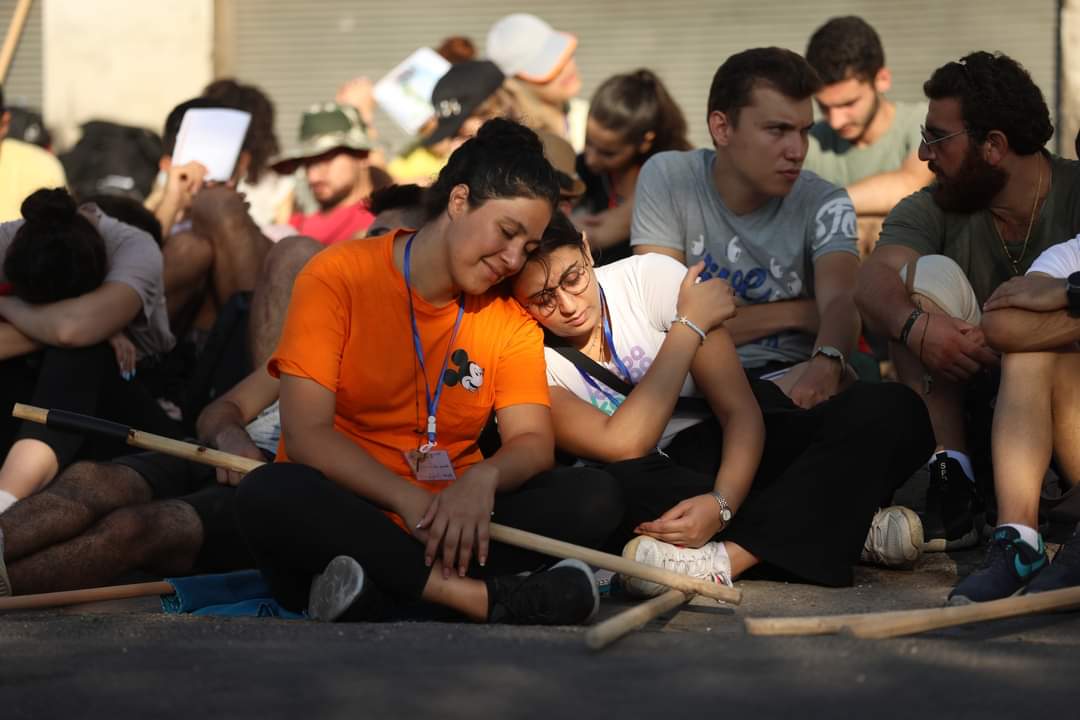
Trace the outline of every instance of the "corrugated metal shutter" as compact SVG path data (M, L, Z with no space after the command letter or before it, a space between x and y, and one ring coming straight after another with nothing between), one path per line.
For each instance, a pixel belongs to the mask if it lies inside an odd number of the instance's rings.
M438 44L446 35L459 34L471 37L480 49L491 22L510 12L536 12L557 28L579 35L578 63L584 80L584 98L609 75L643 66L653 69L665 80L687 115L696 144L708 144L704 113L709 83L716 68L728 55L753 46L778 45L802 52L811 32L832 15L859 14L876 27L882 37L894 79L893 99L922 100L921 85L934 68L973 49L1000 50L1023 62L1040 85L1052 110L1055 106L1057 1L1033 0L1022 3L980 0L897 0L893 2L828 0L749 3L744 0L594 0L496 1L476 0L413 0L366 2L343 0L231 0L235 14L232 53L236 77L261 85L277 103L279 133L284 145L290 145L297 131L299 114L309 103L331 97L341 82L360 73L377 79L417 47ZM404 139L388 119L380 117L380 129L393 144Z
M32 5L6 80L3 86L5 103L40 110L42 106L43 90L43 77L42 73L43 51L41 9L41 0ZM0 0L0 25L5 35L9 26L17 4L16 0ZM4 36L0 36L1 44Z

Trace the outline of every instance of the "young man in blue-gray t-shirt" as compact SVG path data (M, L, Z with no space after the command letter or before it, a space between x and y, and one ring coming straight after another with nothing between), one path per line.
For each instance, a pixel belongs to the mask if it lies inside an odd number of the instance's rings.
M708 124L715 150L659 153L646 163L638 180L631 239L636 253L661 252L690 265L704 259L706 267L702 277L720 277L732 284L740 304L738 315L726 324L738 347L740 358L752 375L773 378L797 405L810 408L840 392L848 380L847 361L856 344L861 324L852 298L858 266L855 213L846 191L800 169L807 153L808 131L813 123L812 94L821 86L816 74L799 55L779 48L760 48L733 55L716 72L709 95Z

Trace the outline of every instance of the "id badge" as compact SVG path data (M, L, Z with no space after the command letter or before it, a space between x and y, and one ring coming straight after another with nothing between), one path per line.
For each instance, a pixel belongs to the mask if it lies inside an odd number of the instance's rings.
M441 482L457 480L447 451L440 449L433 449L425 453L415 450L404 451L403 454L415 478L421 482Z

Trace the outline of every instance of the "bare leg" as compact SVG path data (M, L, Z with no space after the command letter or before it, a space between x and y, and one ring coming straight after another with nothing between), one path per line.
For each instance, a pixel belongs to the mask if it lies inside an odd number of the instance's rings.
M1021 353L1005 355L1002 362L1002 377L993 421L992 448L995 486L1000 524L1015 523L1034 528L1038 527L1039 498L1044 474L1050 463L1053 443L1052 394L1058 355L1052 352L1038 353Z
M47 490L16 503L0 517L0 526L4 539L4 553L8 561L17 560L49 546L69 540L84 532L105 515L121 507L149 502L151 498L151 488L141 476L130 468L121 465L78 462L67 468Z
M311 257L325 247L320 243L303 235L283 239L268 251L262 264L262 271L252 297L249 327L253 367L263 367L277 346L287 310L295 277Z
M271 247L270 241L263 235L251 218L241 196L233 190L225 187L206 188L196 195L192 205L193 228L198 235L208 240L213 250L213 265L211 273L211 288L218 307L222 307L233 294L244 291L249 292L255 289L263 259Z
M51 547L8 565L8 571L12 587L18 594L51 592L97 586L109 583L122 574L139 569L163 575L185 574L191 571L202 543L203 533L200 520L191 505L178 500L169 500L115 510L88 531L72 540Z
M731 567L731 579L733 580L737 578L746 571L759 563L760 559L752 554L741 546L727 540L724 544L727 551Z
M167 237L163 247L163 275L169 319L175 333L182 336L191 322L191 317L202 303L207 287L207 278L213 263L213 248L208 241L190 232L182 232Z
M487 620L488 606L489 602L486 583L476 579L459 577L456 573L452 573L448 579L443 579L441 562L435 561L421 596L424 600L454 609L474 621L483 622Z
M1054 442L1055 452L1059 467L1067 480L1074 485L1080 482L1080 385L1076 382L1080 374L1080 352L1075 347L1069 351L1059 354L1055 369L1052 402Z
M902 345L891 341L890 352L899 380L917 393L926 404L934 432L938 450L945 449L967 452L964 417L964 386L950 381L938 375L933 375L928 394L925 380L926 370L915 354ZM916 294L911 298L927 312L946 314L934 303L923 296ZM922 322L920 328L912 332L921 332Z
M46 486L55 476L59 468L57 455L47 443L32 438L23 438L15 442L12 446L0 467L0 489L20 499L28 497Z

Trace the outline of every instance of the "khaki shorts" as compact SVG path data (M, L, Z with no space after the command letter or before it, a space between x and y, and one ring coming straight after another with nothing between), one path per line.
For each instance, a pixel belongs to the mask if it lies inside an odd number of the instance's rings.
M900 270L900 276L910 293L916 293L926 297L940 307L946 314L977 326L981 321L981 307L964 272L956 262L944 255L929 255L920 257Z

